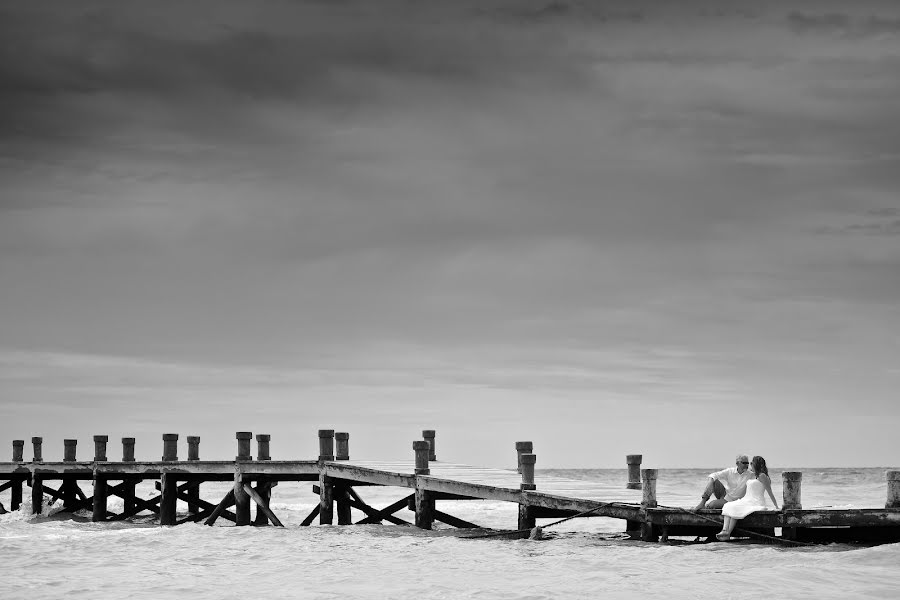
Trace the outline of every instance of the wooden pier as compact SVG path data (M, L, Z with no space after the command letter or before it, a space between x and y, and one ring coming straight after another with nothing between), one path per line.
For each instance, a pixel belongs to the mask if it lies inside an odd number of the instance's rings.
M389 523L431 529L435 521L457 528L476 528L480 526L439 510L439 502L449 500L490 500L517 504L519 517L511 536L528 537L540 520L597 517L621 519L629 536L645 541L666 541L673 537L709 538L722 528L720 510L699 510L659 505L656 495L657 469L640 469L641 455L627 455L628 480L617 487L605 486L585 498L576 481L535 476L536 456L531 442L515 442L518 470L493 469L436 461L434 430L423 430L423 439L412 442L413 457L411 461L383 462L349 460L349 433L319 429L319 456L313 460L271 460L268 435L257 435L257 459L251 455L251 432L236 433L238 452L234 460L204 461L199 458L200 437L188 436L188 460L177 459L177 434L164 434L162 460L151 462L134 460L134 438L122 438L122 461L107 460L108 436L94 436L94 460L76 461L76 440L64 440L64 458L60 463L42 460L42 437L32 438L33 459L24 461L24 440L13 440L12 462L0 462L0 492L8 491L12 511L26 505L22 492L30 486L30 513L41 515L47 504L61 501L62 511L90 510L93 522L114 521L142 515L156 515L161 526L201 521L212 526L220 517L241 525L283 525L269 506L274 487L285 481L309 481L320 500L301 524L334 524L352 525L353 508L363 515L356 523ZM900 542L900 471L886 471L887 499L884 508L803 510L800 500L802 473L783 472L783 510L758 511L741 520L735 537L754 537L782 543L833 542ZM406 491L401 499L381 509L365 503L360 493L365 486L388 486ZM225 496L210 501L200 497L202 482L234 482ZM136 484L152 479L157 492L147 499L137 496ZM109 496L122 498L122 512L109 511ZM415 513L414 522L404 521L396 514L406 507ZM178 514L177 501L187 504L187 513ZM251 503L257 505L256 517L251 520ZM90 482L91 496L82 490Z

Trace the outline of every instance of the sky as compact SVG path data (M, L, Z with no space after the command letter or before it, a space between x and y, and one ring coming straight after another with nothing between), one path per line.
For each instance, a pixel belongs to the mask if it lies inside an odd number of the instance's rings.
M188 434L201 436L200 458L228 459L236 452L235 431L269 432L274 459L315 459L320 427L349 432L354 459L412 459L411 442L435 428L437 459L501 467L515 464L515 441L533 440L538 467L625 467L625 454L642 453L645 467L722 467L738 453L762 454L773 467L900 466L900 303L900 5L894 2L712 1L431 0L84 1L0 3L0 461L13 440L44 436L44 458L61 459L64 438L79 439L79 459L93 455L92 434L108 434L114 459L122 436L136 437L137 459L159 460L163 433L179 433L182 459Z

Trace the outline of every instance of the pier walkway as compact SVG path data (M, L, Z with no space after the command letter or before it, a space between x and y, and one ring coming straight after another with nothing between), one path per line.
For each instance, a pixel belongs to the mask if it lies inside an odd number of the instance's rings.
M273 488L283 481L310 481L320 500L301 525L324 524L353 525L353 508L363 516L356 523L391 523L431 529L436 520L459 529L480 527L438 509L443 501L480 499L518 504L517 529L511 532L526 537L540 519L607 517L624 520L624 532L647 542L681 536L708 538L722 528L720 510L693 511L683 507L659 505L656 497L657 469L640 469L641 455L628 455L628 481L619 486L534 474L535 458L532 442L516 442L518 470L505 470L436 461L434 430L424 430L422 440L413 441L414 461L371 461L349 460L349 433L319 430L320 456L315 460L271 460L268 435L257 435L258 451L255 461L250 453L251 433L237 432L238 456L230 461L200 461L198 437L188 435L188 461L177 460L177 434L163 434L163 461L147 462L134 460L134 438L123 438L123 460L109 461L106 455L107 436L94 436L95 452L93 461L76 461L74 440L66 440L63 462L45 462L42 458L42 438L32 438L34 457L29 463L23 459L24 440L13 440L13 461L0 464L0 492L8 491L11 510L22 507L24 487L29 485L32 514L41 514L47 504L61 499L64 511L90 510L94 521L122 520L141 514L157 514L161 526L202 521L211 525L220 517L241 525L282 525L269 506ZM900 542L900 471L886 471L887 499L884 508L803 510L800 501L801 472L783 472L783 509L755 512L740 522L740 529L746 536L790 542ZM367 504L355 489L367 486L387 486L409 491L401 499L382 509ZM226 495L215 503L200 497L201 482L234 482ZM158 493L147 499L136 495L136 483L152 480ZM122 513L109 511L108 496L123 498ZM415 523L406 522L395 514L405 507L415 512ZM187 505L187 514L176 511L179 500ZM78 484L91 482L90 497ZM251 501L257 505L256 517L251 521Z

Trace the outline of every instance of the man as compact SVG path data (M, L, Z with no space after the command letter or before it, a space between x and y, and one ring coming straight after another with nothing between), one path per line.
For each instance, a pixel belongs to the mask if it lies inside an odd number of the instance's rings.
M742 497L746 490L745 485L751 476L749 469L749 458L742 454L736 457L735 467L727 468L709 475L707 485L703 493L701 502L693 510L699 510L704 508L713 509L720 509L725 503ZM710 501L711 496L716 498Z

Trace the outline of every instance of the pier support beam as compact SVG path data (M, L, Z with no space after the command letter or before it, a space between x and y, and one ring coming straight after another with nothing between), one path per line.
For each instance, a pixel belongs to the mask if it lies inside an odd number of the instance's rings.
M641 472L643 493L641 505L642 509L653 508L657 507L656 490L656 485L658 474L658 469L642 469ZM641 537L642 541L659 541L649 517L644 510L642 515L641 532Z
M136 505L135 501L136 491L136 482L130 478L121 482L121 497L123 501L123 514L127 514L135 509ZM131 437L122 437L123 453L122 462L135 462L135 457L134 453L135 445L135 438Z
M18 510L22 503L23 491L23 480L15 480L11 482L10 495L10 511ZM24 440L13 440L12 462L20 463L24 462Z
M319 508L319 523L322 525L331 525L333 522L334 508L333 504L334 490L334 486L332 478L328 477L320 473L319 482L320 503Z
M341 485L335 487L334 491L337 513L338 525L352 525L351 506L352 499L350 496L350 486Z
M31 494L32 508L32 515L42 515L43 495L43 481L41 477L35 475L32 479L32 490Z
M244 487L244 479L242 473L236 472L234 478L234 494L235 506L236 526L249 526L251 523L251 499Z
M177 492L177 482L175 473L162 472L160 476L160 502L159 507L160 525L176 525Z
M107 479L95 473L93 485L93 491L92 522L102 522L106 521L107 513L108 483Z
M262 480L257 482L255 490L260 500L253 499L257 502L257 509L253 524L256 526L265 526L269 524L269 519L264 509L259 506L263 506L268 509L271 498L271 490L274 484L270 481Z
M185 491L187 496L188 514L195 515L200 512L200 487L201 481L193 481L190 486ZM186 438L188 445L188 461L200 461L199 450L200 436L187 436Z
M536 460L536 455L532 453L519 453L520 470L522 477L521 490L536 490L536 485L534 482L534 472ZM535 528L536 521L533 510L527 504L519 504L518 511L518 530L523 530Z
M434 499L432 493L423 489L416 488L415 493L415 525L419 528L428 530L432 529L434 519L435 505Z

